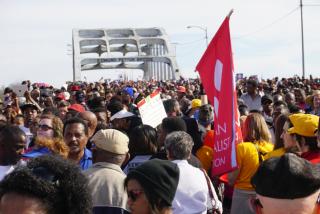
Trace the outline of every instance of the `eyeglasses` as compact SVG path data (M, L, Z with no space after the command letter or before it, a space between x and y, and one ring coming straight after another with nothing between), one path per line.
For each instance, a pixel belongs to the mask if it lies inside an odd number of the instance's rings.
M129 198L133 201L136 201L138 198L143 192L142 190L130 190L132 191L128 191L127 194Z
M51 130L54 128L52 127L51 127L45 124L39 124L38 127L39 129L45 131Z

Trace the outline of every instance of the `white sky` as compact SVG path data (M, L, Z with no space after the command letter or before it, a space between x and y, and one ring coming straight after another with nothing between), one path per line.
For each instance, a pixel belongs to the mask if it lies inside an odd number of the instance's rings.
M276 76L287 77L302 73L301 56L300 10L298 9L288 16L273 24L269 25L299 6L299 0L270 0L266 1L248 0L196 0L160 0L156 1L150 0L56 0L52 1L38 0L0 0L0 85L7 85L13 82L29 79L34 82L48 82L60 87L66 80L72 80L72 57L66 54L70 48L66 45L71 42L73 28L82 28L163 27L173 42L181 43L177 47L177 60L180 70L184 76L195 76L194 69L205 48L204 32L198 29L186 29L187 25L199 25L208 28L208 33L210 40L232 7L234 11L230 23L235 66L235 71L247 75L257 74L259 77L268 78ZM305 49L306 75L320 76L320 42L319 38L320 28L320 6L306 6L303 11L304 15ZM96 81L102 76L108 78L108 71L87 71L82 75L87 77L89 81ZM320 0L304 0L304 4L320 4ZM191 41L202 40L202 41L188 43Z

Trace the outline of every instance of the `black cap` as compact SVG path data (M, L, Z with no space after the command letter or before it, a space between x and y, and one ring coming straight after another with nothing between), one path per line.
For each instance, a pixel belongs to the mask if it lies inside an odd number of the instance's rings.
M23 112L28 108L32 108L36 110L38 110L37 106L35 104L31 103L25 103L27 104L23 104L20 108L22 111Z
M169 161L165 160L153 159L146 162L134 169L129 172L127 176L126 180L135 179L139 182L144 189L147 189L160 198L164 200L167 204L171 206L176 192L179 179L179 169L177 165Z
M261 99L261 103L262 105L268 103L272 103L273 101L272 97L269 95L268 94L264 95Z
M248 79L246 83L248 86L248 84L253 86L255 88L259 87L258 86L258 81L253 79L249 79L249 81Z
M320 189L320 166L314 164L291 153L288 153L280 157L271 158L267 160L262 163L253 177L252 176L251 182L254 187L257 194L268 197L278 199L290 199L303 198L308 196L314 193Z

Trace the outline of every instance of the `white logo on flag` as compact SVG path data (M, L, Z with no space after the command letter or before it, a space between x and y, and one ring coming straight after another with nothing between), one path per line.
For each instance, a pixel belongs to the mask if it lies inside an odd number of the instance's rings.
M216 62L215 66L214 79L215 86L216 90L220 92L221 88L221 82L222 76L223 66L222 62L218 59Z
M214 80L214 85L216 89L216 90L220 92L221 88L222 73L223 69L223 65L221 61L219 60L217 60L215 65ZM214 97L214 111L217 118L219 114L219 99L216 97Z

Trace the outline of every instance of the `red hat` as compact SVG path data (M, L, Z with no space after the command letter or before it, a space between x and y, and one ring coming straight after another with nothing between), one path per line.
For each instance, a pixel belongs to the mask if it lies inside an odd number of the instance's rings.
M79 91L80 90L80 86L76 85L72 85L74 86L71 86L71 91Z
M177 91L177 92L184 93L186 92L186 88L182 86L178 86Z
M55 97L61 99L62 100L66 100L64 94L62 93L60 93Z
M85 111L85 108L80 104L73 104L67 109L69 110L73 110L79 112L80 112L80 113Z

